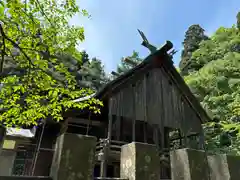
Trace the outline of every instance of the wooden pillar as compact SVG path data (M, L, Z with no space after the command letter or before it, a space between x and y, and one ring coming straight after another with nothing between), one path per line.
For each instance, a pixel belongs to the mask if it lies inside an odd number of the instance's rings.
M133 107L132 114L132 123L133 121L132 128L132 141L135 142L136 140L136 107L135 102L136 104L135 98L136 100L135 95L135 87L133 84L132 89L132 109Z
M106 144L105 144L102 151L103 155L103 159L101 160L100 169L100 177L106 177L107 173L107 156L108 156L107 152L108 154L107 149L109 147L106 147Z
M91 113L90 111L88 117L88 122L87 126L86 135L89 135L89 129L91 124L92 126Z
M164 126L160 126L162 127L159 127L160 133L160 137L161 145L160 143L161 149L165 148L165 130Z
M204 150L205 148L205 141L203 129L201 129L201 131L199 135L199 149L200 149Z
M109 106L108 121L109 121L108 126L108 136L107 137L109 141L111 141L112 131L112 123L113 119L112 112L112 99L108 100L111 102L109 102Z
M143 93L144 97L144 122L143 126L144 132L143 131L144 135L144 143L147 143L147 131L146 133L147 127L147 123L149 123L148 120L148 115L147 100L147 78L146 80L147 76L145 74L144 79L144 89L143 87L144 91L144 95Z
M183 144L182 148L187 148L188 146L188 140L187 142L188 136L187 138L188 134L188 131L186 127L186 118L183 114L182 124L182 128L183 140ZM183 101L182 103L182 107L184 107Z
M180 139L180 143L181 149L183 145L182 138L182 134L180 129L176 130L178 131L178 135Z
M154 142L158 150L160 149L159 142L159 128L157 124L155 125L153 125L153 129L154 133L153 131L154 135Z
M186 139L188 139L186 131L184 131L184 133L183 142L184 142L183 145L184 143L183 148L188 148L189 147L188 140Z
M120 141L121 133L121 118L118 114L115 118L116 118L116 125L117 123L116 128L116 138L119 142Z
M164 143L163 141L164 146L162 147L169 149L170 149L170 136L169 138L170 129L166 127L164 129L163 127L164 135L163 133L164 139Z
M112 100L110 97L109 104L108 121L108 129L107 140L105 146L103 148L103 159L101 163L100 176L102 177L106 177L107 173L107 162L109 154L109 148L111 147L109 147L111 143L112 129L112 120L113 122L112 116L113 118L112 113Z

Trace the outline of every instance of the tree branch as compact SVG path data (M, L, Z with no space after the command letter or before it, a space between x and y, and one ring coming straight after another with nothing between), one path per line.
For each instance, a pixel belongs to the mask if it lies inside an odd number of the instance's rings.
M4 59L6 52L5 54L6 47L5 42L5 38L6 37L2 36L2 41L3 45L2 43L3 48L1 54L2 59L1 57L0 68L0 73L2 73L3 72L3 68L5 59Z
M44 70L40 68L36 68L35 65L31 60L31 59L21 47L15 42L7 36L6 35L3 30L3 28L1 24L0 25L0 31L3 37L14 45L14 47L18 48L28 61L31 66L35 68L33 69L40 70L45 73L51 77L52 77L59 82L64 85L65 85L65 82L60 79L57 78L53 76L50 72L44 71Z
M51 21L46 14L43 9L39 1L37 0L36 1L36 2L38 5L43 16L45 16L45 17L52 27L54 27Z

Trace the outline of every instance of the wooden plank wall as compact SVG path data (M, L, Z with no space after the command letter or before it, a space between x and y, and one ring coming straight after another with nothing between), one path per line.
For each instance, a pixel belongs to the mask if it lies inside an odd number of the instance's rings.
M112 114L119 116L132 120L133 117L136 117L136 120L145 121L151 124L157 124L161 127L168 127L181 129L186 132L201 132L201 127L200 120L195 111L191 108L189 104L185 98L180 92L176 85L167 73L165 69L161 68L156 68L141 76L138 81L133 84L129 84L119 92L112 96L112 103L113 101L112 110ZM135 113L134 115L133 101L135 101ZM132 88L134 84L135 88ZM135 94L135 97L132 95Z

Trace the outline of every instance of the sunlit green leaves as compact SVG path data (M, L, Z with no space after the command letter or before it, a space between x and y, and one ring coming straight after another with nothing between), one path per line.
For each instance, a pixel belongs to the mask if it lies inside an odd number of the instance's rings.
M126 58L127 58L134 62L135 64L135 65L127 63L125 60L125 58L123 58L122 57L121 62L117 67L117 73L122 74L120 73L124 73L133 68L137 65L141 63L144 60L140 58L138 52L134 51L133 52L131 56L127 56Z
M210 111L215 123L211 124L207 123L205 126L207 147L209 151L225 152L239 154L240 152L240 107L240 52L239 50L240 40L239 36L240 32L236 27L228 28L220 27L210 39L200 43L200 47L195 51L193 53L191 58L201 66L203 67L195 72L185 77L185 80L190 87L195 96L200 100L203 107ZM230 146L223 143L228 141L232 141ZM236 136L231 133L233 131L237 131Z
M2 30L0 39L1 43L0 48L5 55L4 58L0 58L0 62L4 64L4 67L12 67L12 74L9 73L8 76L0 79L2 85L0 93L1 109L4 110L0 115L0 122L7 126L18 125L16 126L36 124L40 120L49 117L58 121L63 119L63 113L70 108L77 108L82 109L87 108L95 112L99 112L99 107L103 104L96 99L92 98L83 102L74 102L73 100L80 97L86 96L92 93L92 90L76 88L77 83L74 75L69 72L68 68L59 58L59 54L68 54L75 58L81 59L81 54L76 50L76 46L84 39L84 27L70 26L68 22L76 13L81 13L85 16L89 16L86 10L80 10L75 0L70 0L66 1L60 0L52 0L38 1L40 0L20 1L3 1L0 5L0 18ZM15 69L20 69L22 73L16 73ZM0 70L0 74L4 72L4 68Z

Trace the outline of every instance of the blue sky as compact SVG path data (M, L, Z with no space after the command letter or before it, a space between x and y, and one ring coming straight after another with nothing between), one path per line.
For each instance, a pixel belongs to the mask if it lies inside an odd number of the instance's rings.
M89 19L78 16L74 17L71 21L72 24L79 25L83 25L85 29L85 34L86 40L78 47L82 50L86 50L91 57L96 57L102 60L103 63L107 72L115 70L117 65L120 61L121 57L131 55L133 50L139 52L140 56L144 57L148 55L147 49L140 45L141 43L141 39L137 31L138 28L143 31L151 43L160 47L167 39L174 43L174 49L181 51L182 47L182 42L184 38L184 34L188 27L193 24L199 24L205 29L207 34L212 34L219 26L229 27L236 22L236 15L239 10L240 12L240 0L123 0L119 1L115 0L77 0L80 7L88 10L92 17ZM180 52L174 56L175 65L178 65L180 58Z

